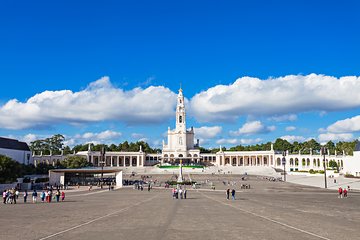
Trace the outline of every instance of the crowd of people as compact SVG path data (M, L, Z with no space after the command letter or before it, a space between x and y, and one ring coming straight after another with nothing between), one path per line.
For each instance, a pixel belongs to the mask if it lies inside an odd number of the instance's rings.
M40 194L36 191L38 190L33 190L31 194L32 199L32 203L37 203L38 201L38 197L40 197L41 202L45 202L50 203L53 199L57 202L64 201L65 199L65 191L61 191L61 193L59 188L55 190L51 188L47 189L45 189L40 192ZM3 204L17 204L19 197L20 193L18 189L12 188L13 189L8 189L3 191L2 195L3 199ZM25 203L29 202L27 200L29 196L29 194L27 190L25 190L22 195L23 197L23 202Z
M187 199L187 191L184 187L184 189L180 186L176 187L175 186L172 190L172 195L173 199Z

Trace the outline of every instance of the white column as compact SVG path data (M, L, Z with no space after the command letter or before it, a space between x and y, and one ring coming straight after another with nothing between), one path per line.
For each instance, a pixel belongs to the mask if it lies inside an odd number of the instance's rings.
M137 161L137 167L139 167L140 166L139 161L139 156L136 157Z
M121 166L120 165L120 156L117 156L117 167Z

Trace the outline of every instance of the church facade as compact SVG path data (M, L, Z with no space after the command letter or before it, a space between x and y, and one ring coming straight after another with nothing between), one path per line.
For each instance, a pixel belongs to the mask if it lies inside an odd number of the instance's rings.
M167 133L167 142L163 141L161 153L151 154L143 152L141 148L136 152L106 152L104 160L99 151L92 151L89 144L89 151L82 151L75 154L86 157L94 166L117 167L141 167L152 166L158 164L178 164L181 159L184 164L200 164L207 165L240 167L257 166L269 167L281 169L285 166L286 171L295 171L324 170L324 165L328 167L330 161L335 161L339 167L339 170L344 173L349 173L355 176L360 176L360 143L355 150L353 156L347 155L344 152L340 154L330 155L321 155L310 150L310 154L294 153L284 153L275 151L272 145L270 150L264 151L222 151L220 145L220 150L216 153L201 153L199 149L199 142L195 143L194 138L195 133L193 127L188 129L186 123L186 111L184 97L182 89L180 89L177 98L175 127L172 131L169 126ZM43 155L37 156L33 155L35 164L42 162L52 164L63 160L66 156L60 155L56 156L50 155Z
M163 140L162 148L161 163L178 163L181 159L185 162L190 163L196 162L201 159L200 156L200 151L197 147L199 146L194 144L194 130L192 126L188 131L186 124L186 113L183 92L180 88L177 99L176 116L176 122L174 130L170 130L170 127L168 127L167 136L167 144Z

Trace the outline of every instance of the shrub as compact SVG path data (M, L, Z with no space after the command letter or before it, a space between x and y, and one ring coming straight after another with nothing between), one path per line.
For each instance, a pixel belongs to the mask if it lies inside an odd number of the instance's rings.
M190 181L192 182L188 181L185 181L180 184L182 185L192 185L197 182L195 181ZM170 185L176 185L179 183L176 181L167 181L166 183Z
M39 183L48 182L49 180L49 178L37 178L35 181L35 183Z
M347 173L346 172L345 177L350 178L354 178L354 175Z
M31 181L32 180L28 177L26 177L23 179L23 183L30 183Z

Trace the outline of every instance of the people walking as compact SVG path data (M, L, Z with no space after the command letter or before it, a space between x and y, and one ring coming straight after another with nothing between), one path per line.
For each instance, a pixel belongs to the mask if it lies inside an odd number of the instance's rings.
M46 194L44 190L41 192L40 199L41 197L41 202L44 202L46 197Z
M346 188L344 188L343 191L343 197L346 198L347 198L347 196L348 192Z
M56 199L56 202L59 202L60 198L60 192L61 191L57 190L55 195Z
M232 200L235 200L235 189L232 189L231 193L232 197Z
M179 191L180 199L183 199L183 191L180 187Z
M24 201L25 204L27 201L28 194L27 190L25 190L23 195Z
M229 200L230 194L230 189L227 189L226 192L226 199Z
M7 192L5 189L2 194L3 200L3 204L6 204L7 198Z
M176 189L174 188L172 190L172 194L174 200L176 197Z
M343 189L340 187L339 186L338 192L339 196L338 194L338 198L342 198Z
M66 192L62 191L61 196L61 200L64 201L65 197L65 193Z
M35 203L37 202L37 194L36 190L33 190L32 197L32 202Z
M187 191L188 190L184 189L184 199L187 199Z
M19 197L19 192L16 188L15 195L17 201Z
M52 200L52 196L53 194L52 190L49 190L49 194L48 192L49 198L49 204Z
M45 190L45 201L48 202L49 202L49 191L47 190Z
M17 202L16 194L16 190L14 189L12 189L11 194L13 203L16 204Z

